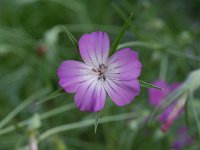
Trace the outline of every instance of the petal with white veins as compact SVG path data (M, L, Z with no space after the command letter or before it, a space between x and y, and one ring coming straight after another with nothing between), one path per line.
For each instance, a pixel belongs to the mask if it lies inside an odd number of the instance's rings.
M59 83L62 88L67 92L70 93L74 93L79 88L81 84L87 81L92 78L94 78L94 75L91 74L91 68L85 64L77 61L69 60L67 61L65 61L59 66L57 74L59 78Z
M137 79L133 80L121 81L123 80L112 80L107 78L105 82L104 81L104 86L107 92L111 99L115 104L119 106L123 106L128 104L133 101L135 97L139 95L140 91L140 87L139 82Z
M97 76L95 79L91 79L81 85L79 89L78 89L74 99L75 99L75 102L78 108L82 111L97 112L103 109L105 102L106 96L106 92L102 84L102 81L98 80Z
M137 79L141 72L142 65L141 64L138 58L138 53L128 48L126 48L117 52L112 56L109 59L107 64L108 66L106 74L106 77L110 77L108 78L113 79L130 80Z
M109 38L107 34L108 33L102 32L93 32L90 34L85 34L80 38L79 43L79 49L82 57L86 64L88 64L92 67L97 68L99 67L99 64L105 64L109 55L110 43Z
M138 59L138 53L128 48L126 48L117 52L110 58L109 59L107 64L108 66L106 74L106 79L104 83L104 86L108 94L113 102L119 106L123 106L128 104L132 101L133 101L135 97L139 95L140 91L140 88L139 81L137 78L140 74L142 65Z

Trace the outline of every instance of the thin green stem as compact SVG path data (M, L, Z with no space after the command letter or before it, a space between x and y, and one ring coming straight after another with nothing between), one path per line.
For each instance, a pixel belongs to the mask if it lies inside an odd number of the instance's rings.
M40 104L52 99L65 94L64 92L60 92L64 89L61 88L57 90L44 98L35 104Z
M74 104L75 103L70 103L72 104L68 104L54 109L44 113L40 115L40 119L43 120L58 114L62 113L66 111L72 110L72 109L76 108ZM26 119L28 120L25 120L16 124L17 125L12 125L1 130L0 131L0 135L2 135L13 131L17 129L17 128L21 128L25 126L29 123L30 119Z
M77 107L73 104L75 103L70 103L72 104L68 104L54 109L44 113L40 115L41 120L44 120L45 119L53 116L64 112L67 111L71 110Z
M168 49L167 47L157 44L153 43L138 41L134 41L132 42L127 42L119 45L117 49L120 49L128 47L132 47L137 46L146 48L150 50L154 50L159 51L162 49L165 52L171 55L173 55L179 57L190 59L196 61L200 61L200 57L192 55L189 55L185 53L180 52L177 50Z
M166 80L167 71L168 65L168 54L164 53L163 53L161 57L160 68L159 79L162 80Z
M50 129L46 131L39 136L39 142L43 141L44 140L50 136L56 134L60 132L62 132L74 129L90 126L94 124L95 123L95 119L89 119L87 120L73 123L60 126ZM111 116L103 117L99 119L99 123L103 123L116 121L129 119L133 117L136 117L137 115L133 113L127 113L125 114L115 115Z
M98 126L99 122L99 118L100 118L101 111L96 113L95 124L95 129L94 131L96 134Z
M43 89L43 90L38 91L25 100L18 106L5 117L0 123L0 129L2 128L12 119L25 108L32 102L35 100L36 100L36 98L40 97L45 94L47 93L47 89Z
M117 49L120 49L128 47L138 46L147 48L155 50L158 49L162 48L162 46L161 45L152 43L139 41L135 41L131 42L126 42L122 44L119 45Z
M124 24L120 30L119 34L118 35L114 40L111 46L110 51L110 56L114 54L115 50L116 51L119 44L124 36L125 33L131 21L133 14L133 12L131 12L131 13L127 19L126 20Z
M193 115L196 123L197 124L198 132L199 140L200 138L200 120L199 119L197 110L194 104L194 98L192 94L190 94L190 97L189 102L191 103Z

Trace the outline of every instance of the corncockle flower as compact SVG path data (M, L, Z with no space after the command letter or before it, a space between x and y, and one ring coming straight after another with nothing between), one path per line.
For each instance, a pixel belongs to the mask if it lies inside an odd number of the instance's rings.
M94 32L90 34L84 34L80 39L78 44L81 56L84 61L84 63L78 61L70 60L64 61L59 67L58 71L59 83L62 88L68 93L76 93L74 99L77 106L81 111L86 111L95 112L99 111L103 109L106 97L106 93L110 96L111 100L118 106L123 106L128 104L133 101L135 97L139 95L140 91L140 87L138 77L140 74L142 65L138 59L138 52L133 51L129 48L125 48L116 52L116 53L109 58L110 43L108 35L104 32Z
M179 99L177 100L179 101L175 102L168 107L159 117L159 120L164 124L161 126L161 130L164 132L166 132L169 128L171 125L181 113L183 109L183 107L186 101L185 95ZM179 84L177 83L171 84L173 85L169 85L165 82L167 81L160 80L156 81L152 84L158 86L164 89L165 90L149 89L149 101L151 105L155 107L159 106L166 96L172 92L174 90L178 88Z

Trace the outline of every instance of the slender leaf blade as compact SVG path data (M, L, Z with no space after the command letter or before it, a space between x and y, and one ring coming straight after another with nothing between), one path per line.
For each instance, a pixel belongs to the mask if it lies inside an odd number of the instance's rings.
M198 137L200 140L200 124L199 113L196 107L195 108L196 104L195 106L195 101L192 95L190 95L190 97L189 101L192 108L192 112L194 120L195 120L198 131Z
M184 108L184 116L185 122L188 128L192 127L191 126L190 120L189 117L189 100L187 100Z
M62 89L63 88L59 89L49 95L38 102L35 104L40 104L53 99L54 98L55 98L64 94L66 93L62 92L61 93Z
M0 129L2 128L11 120L18 114L22 111L35 100L35 99L40 97L47 93L47 89L44 89L40 90L33 94L25 100L20 104L12 111L4 118L0 121Z
M68 29L64 26L63 27L67 35L71 42L74 46L76 48L78 48L78 41L76 39Z
M133 12L132 12L127 19L124 24L120 31L119 35L116 37L112 45L111 44L110 55L111 57L112 53L113 55L116 50L124 35L126 30L127 30L128 27L131 21L133 14Z
M150 88L154 88L160 90L164 90L162 88L154 85L141 80L140 81L139 80L140 84L141 87Z
M100 115L101 111L96 113L95 124L95 129L94 131L96 134L98 126L99 122Z

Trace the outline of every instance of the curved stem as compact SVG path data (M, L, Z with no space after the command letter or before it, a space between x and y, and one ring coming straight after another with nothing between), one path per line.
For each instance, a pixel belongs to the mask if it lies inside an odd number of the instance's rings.
M40 115L40 119L43 120L58 114L63 112L71 110L75 108L76 108L74 104L75 103L72 103L65 105L54 109L44 113ZM12 125L1 130L0 131L0 135L2 135L13 131L18 128L21 128L25 126L29 123L30 119L26 119L28 120L25 120L16 124L17 125Z
M119 45L117 49L120 49L128 47L132 47L136 46L148 48L150 50L155 50L159 51L160 49L164 49L164 52L169 53L167 54L173 55L179 57L185 58L197 61L200 61L200 57L192 55L189 55L185 53L179 52L178 50L168 49L165 47L161 45L153 43L138 41L134 41L132 42L127 42Z
M40 117L42 121L43 120L53 116L61 113L67 111L71 110L77 107L73 104L75 103L71 103L66 105L65 105L54 109L49 111L42 114L41 115Z
M0 122L0 129L3 127L12 119L20 112L25 108L33 101L37 98L45 94L47 91L46 89L39 91L35 93L28 98L24 101L12 111Z
M40 142L44 140L50 136L58 133L61 132L74 129L79 128L90 126L94 124L95 123L95 119L89 119L87 120L73 123L60 126L56 127L53 128L46 131L39 136L39 140L38 141ZM127 113L125 114L115 115L111 116L103 117L99 119L99 124L102 123L117 121L122 120L130 119L130 118L138 116L138 115L131 113Z

